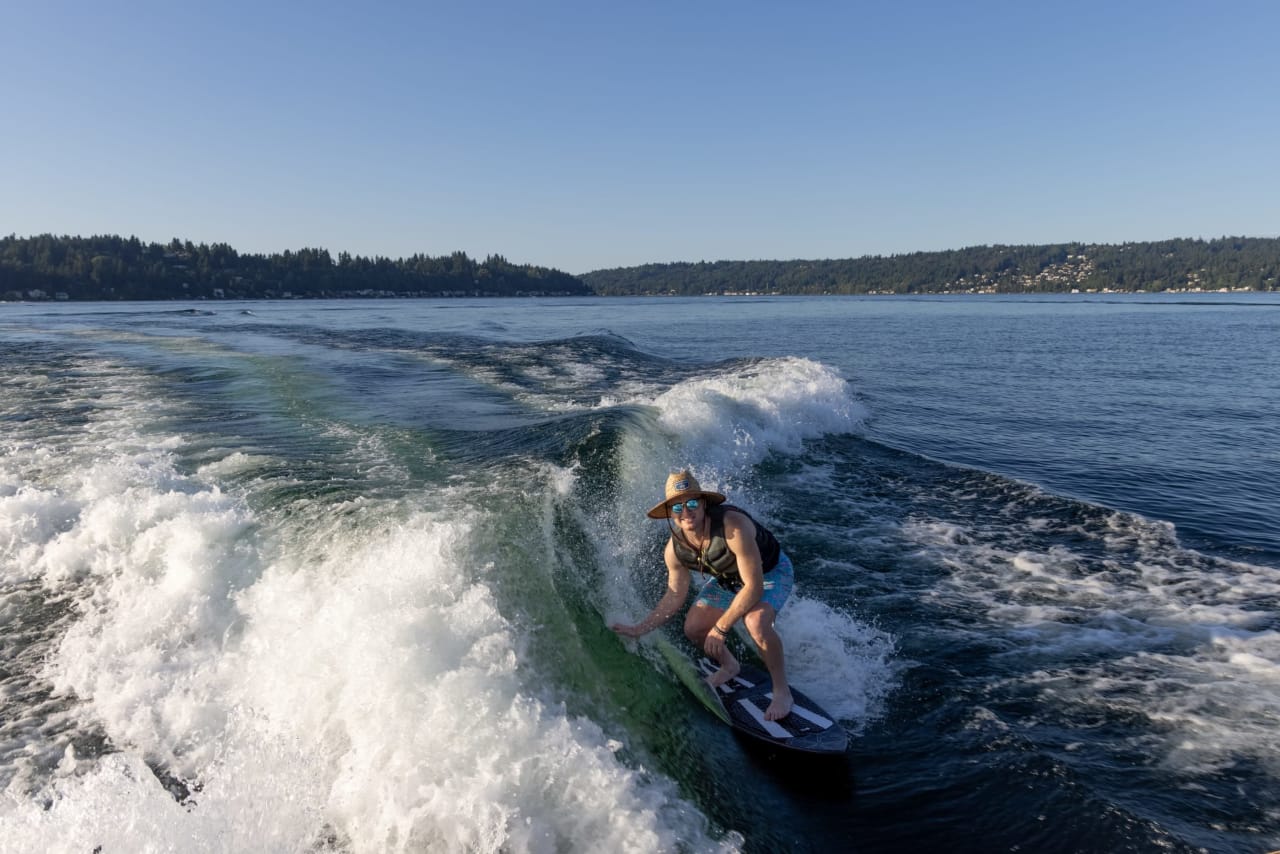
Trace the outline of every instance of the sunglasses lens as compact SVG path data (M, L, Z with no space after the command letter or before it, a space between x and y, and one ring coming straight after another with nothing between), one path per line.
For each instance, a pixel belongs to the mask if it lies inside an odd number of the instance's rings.
M671 513L675 515L681 514L686 508L689 510L696 510L700 505L699 499L689 499L684 502L677 503L670 506Z

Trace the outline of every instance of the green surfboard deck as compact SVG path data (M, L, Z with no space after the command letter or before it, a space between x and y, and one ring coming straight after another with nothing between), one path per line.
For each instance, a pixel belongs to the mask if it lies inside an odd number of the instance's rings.
M732 725L731 718L717 692L705 681L705 677L690 659L665 638L659 637L656 641L656 646L666 662L679 679L701 703L725 723Z

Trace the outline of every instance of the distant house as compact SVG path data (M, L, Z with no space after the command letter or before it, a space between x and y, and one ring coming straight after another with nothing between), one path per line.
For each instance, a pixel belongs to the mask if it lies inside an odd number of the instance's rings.
M26 293L28 299L33 300L44 300L48 298L47 294L42 289L29 289Z
M65 292L55 292L54 299L58 301L69 301L69 295Z

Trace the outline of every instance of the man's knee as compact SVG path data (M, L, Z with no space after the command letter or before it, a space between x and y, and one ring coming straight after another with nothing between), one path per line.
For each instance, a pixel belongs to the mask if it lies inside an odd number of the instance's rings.
M775 616L773 609L767 606L755 609L745 616L743 622L752 638L758 643L772 635Z
M711 625L712 617L705 613L706 609L694 607L687 613L684 625L684 632L687 638L695 643L701 643Z
M706 628L701 628L690 620L686 620L684 627L684 633L687 638L696 644L701 643L703 636L706 632Z

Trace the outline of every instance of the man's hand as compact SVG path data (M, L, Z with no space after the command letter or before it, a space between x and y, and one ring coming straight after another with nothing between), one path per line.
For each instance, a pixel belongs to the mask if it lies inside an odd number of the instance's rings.
M718 660L725 649L725 639L717 632L713 628L706 633L703 650L706 654L713 659Z

